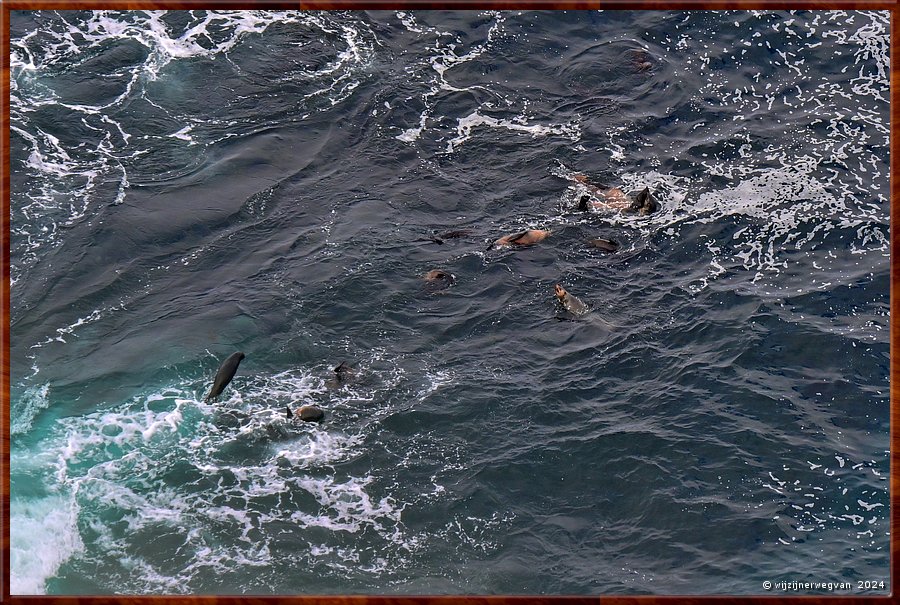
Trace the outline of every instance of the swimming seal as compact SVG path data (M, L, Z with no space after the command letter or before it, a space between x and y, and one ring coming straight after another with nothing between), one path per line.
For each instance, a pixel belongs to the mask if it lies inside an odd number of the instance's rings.
M242 352L235 352L223 361L218 370L214 379L214 383L211 390L205 399L205 403L216 400L233 378L240 363L245 356Z
M630 59L631 65L634 71L639 73L652 70L653 66L652 57L648 51L644 49L633 49L626 51L625 55Z
M618 250L620 246L617 242L613 240L609 240L598 238L593 238L587 241L591 246L597 248L606 252L614 252Z
M344 360L338 366L333 369L334 376L326 381L326 386L329 388L334 389L338 388L350 380L353 370Z
M444 282L455 283L455 277L451 273L437 269L428 271L423 277L424 280L432 282Z
M577 182L587 187L591 194L583 194L579 199L577 210L584 212L591 208L598 209L618 209L625 213L635 213L645 216L659 210L659 204L652 195L648 187L637 194L633 200L618 187L607 189L601 188L589 183L586 176L582 174L575 174L572 178Z
M653 213L659 210L659 204L651 194L649 188L645 187L645 189L638 193L633 202L624 212L631 213L637 213L643 216L645 216Z
M506 235L493 242L486 250L489 250L495 247L514 246L528 246L540 242L552 233L548 230L530 229L520 232Z
M438 269L432 269L422 276L422 278L425 282L425 289L430 292L435 293L450 287L455 283L455 276L448 272Z
M565 290L560 284L555 284L555 293L559 301L566 310L574 315L578 316L583 315L589 311L588 307L579 299Z
M472 234L470 230L463 229L461 230L454 230L435 235L429 238L428 240L438 244L443 244L445 239L455 239L460 238L467 237Z
M316 406L309 405L302 406L292 413L289 407L286 406L285 411L288 419L297 418L306 422L318 422L324 419L324 411Z

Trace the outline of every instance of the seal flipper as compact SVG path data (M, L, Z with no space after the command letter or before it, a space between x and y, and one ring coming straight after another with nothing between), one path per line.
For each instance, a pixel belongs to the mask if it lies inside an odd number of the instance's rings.
M526 230L524 231L513 235L508 239L508 243L512 244L516 243L521 239L527 236L530 231Z
M659 204L652 195L648 186L639 195L643 200L642 213L646 214L650 214L659 210Z
M639 194L632 202L630 206L622 212L629 213L636 213L640 212L643 206L642 200Z
M577 209L579 211L583 212L588 211L588 203L590 199L590 196L585 194L581 196Z
M642 191L637 194L633 202L626 211L629 212L635 212L645 216L656 212L659 208L659 204L652 195L648 187L645 187Z
M289 419L293 418L293 415L289 407L290 406L285 406L286 417Z
M638 193L634 201L641 207L645 206L650 200L650 195L649 188L645 186L645 189Z
M333 371L336 375L337 380L340 381L344 380L347 376L352 374L353 368L348 365L346 361L342 361Z

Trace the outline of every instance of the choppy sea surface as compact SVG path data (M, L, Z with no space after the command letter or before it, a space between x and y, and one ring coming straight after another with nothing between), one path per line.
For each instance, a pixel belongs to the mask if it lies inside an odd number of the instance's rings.
M174 593L885 594L888 590L889 12L218 12L11 12L12 335L11 464L11 588L13 594ZM576 177L632 193L649 186L662 208L648 217L574 207L587 188ZM219 402L203 402L220 361L238 349L247 355ZM530 248L487 250L490 241L525 228L550 229L550 237ZM552 290L558 282L591 308L577 319L561 312ZM288 421L283 409L313 403L327 411L321 424ZM421 280L431 268L453 273L456 282L442 290ZM328 382L341 360L355 368L352 380L334 389ZM619 242L614 254L587 245L594 236ZM780 582L848 583L790 591ZM432 235L463 228L469 234L435 243Z

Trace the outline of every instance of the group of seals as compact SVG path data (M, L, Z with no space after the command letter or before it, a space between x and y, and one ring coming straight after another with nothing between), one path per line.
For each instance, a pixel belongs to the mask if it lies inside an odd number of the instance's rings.
M523 247L535 244L545 239L552 233L548 230L528 229L523 231L505 235L491 243L486 250L505 247ZM421 277L426 281L427 289L431 291L443 290L455 283L455 276L447 271L433 268ZM447 232L444 236L463 237L470 234L465 230ZM440 238L431 238L437 243L444 243Z
M626 213L635 213L645 216L657 211L660 206L647 187L631 198L618 188L604 189L588 183L587 176L576 174L571 178L586 187L592 194L582 194L577 207L578 211L587 211L591 208L598 209L618 209ZM233 379L240 363L245 357L244 352L235 352L228 356L218 368L211 390L205 398L206 402L215 401ZM526 230L505 235L492 242L487 249L525 247L539 243L551 235L551 231L539 229ZM560 284L555 284L554 289L557 300L567 312L577 317L589 312L589 307L578 298L570 293ZM433 269L421 276L431 291L444 290L455 283L455 275L440 269ZM304 405L292 412L289 406L285 407L287 418L317 423L325 418L325 412L315 405ZM352 373L352 368L343 362L333 369L334 376L325 382L328 388L338 388L347 382ZM430 236L426 241L443 244L444 240L466 237L472 234L469 230L461 229ZM588 241L591 246L606 252L615 252L619 247L617 241L595 238Z
M624 213L646 216L659 210L660 206L648 187L630 196L617 187L605 189L589 183L585 175L577 173L570 178L583 186L589 192L580 196L577 211L585 212L591 209L604 210L618 210ZM537 244L551 235L551 231L542 229L527 229L502 236L489 244L485 251L501 248L520 248ZM432 269L421 276L426 283L426 290L433 293L444 290L455 283L455 275L441 269ZM555 294L562 307L570 314L577 317L585 314L590 310L581 300L567 292L560 284L555 284ZM620 244L613 240L592 237L587 243L598 250L611 253L619 250ZM420 241L430 241L442 245L445 239L461 238L472 234L469 230L463 229L441 233Z
M632 198L617 187L606 189L590 184L584 174L575 174L572 178L586 187L591 194L584 194L580 197L577 210L584 212L590 209L618 209L625 213L633 213L645 216L653 213L659 210L659 204L652 195L648 187L646 187Z
M235 352L228 356L221 364L215 376L212 387L204 402L216 401L218 397L232 380L240 363L245 357L244 352ZM314 405L303 405L292 412L289 406L285 407L287 419L297 418L306 422L318 422L324 419L325 411ZM331 388L338 388L347 382L352 374L352 368L344 361L333 369L335 376L327 381L325 385Z

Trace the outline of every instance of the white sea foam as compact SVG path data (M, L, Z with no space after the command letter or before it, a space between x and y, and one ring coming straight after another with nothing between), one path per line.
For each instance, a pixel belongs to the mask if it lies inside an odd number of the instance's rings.
M53 576L65 560L84 549L76 524L78 509L71 497L63 494L56 494L37 500L10 498L10 595L45 595L47 579Z
M332 61L306 75L288 74L288 78L305 77L314 84L296 99L299 107L324 101L331 107L349 97L360 83L373 52L374 38L362 21L332 18L329 14L304 11L193 11L189 23L180 29L167 23L167 11L101 11L58 15L36 30L11 41L11 131L32 149L22 169L31 177L13 195L15 246L14 280L39 257L40 249L60 243L57 225L79 222L103 205L124 203L130 186L132 165L156 138L180 141L185 145L204 145L241 134L235 128L254 131L256 125L238 121L224 134L219 133L215 118L192 121L198 114L181 115L146 85L163 78L170 63L226 56L275 25L294 24L316 35L337 35L341 39ZM146 57L122 68L121 88L95 105L69 98L53 89L53 74L57 64L77 64L100 49L129 42L147 49ZM37 107L64 108L93 135L80 144L64 143L35 124L32 115ZM150 104L166 116L190 124L173 133L164 129L134 141L127 129L129 104L137 100Z
M483 115L476 110L469 115L458 119L457 136L449 141L446 148L446 153L451 153L460 145L471 138L473 128L478 127L495 128L527 133L533 137L555 135L563 136L577 142L581 135L580 127L576 124L554 125L529 124L528 119L524 114L511 119L500 119Z
M316 556L331 555L326 563L336 571L355 561L354 569L377 573L402 562L402 554L426 545L430 537L404 531L400 513L409 503L383 490L374 473L348 474L335 469L365 454L365 437L382 419L427 397L454 380L448 372L428 372L417 389L402 387L407 396L382 412L373 409L381 398L363 385L350 384L338 393L327 392L323 385L327 369L314 372L295 370L245 380L242 397L207 405L188 394L203 388L168 388L103 411L61 419L41 447L46 456L33 462L34 470L52 478L53 496L17 510L17 517L37 517L36 523L51 523L59 539L47 548L56 555L33 560L24 547L16 552L21 589L38 593L64 560L77 552L83 557L109 557L120 562L129 583L114 589L154 592L181 592L193 576L215 568L224 573L244 565L272 566L270 543L288 521L300 532L309 528L365 535L381 544L379 556L351 547L319 543ZM283 416L283 407L324 397L328 393L332 404L367 406L366 419L341 427L290 422ZM139 553L143 546L131 538L163 532L184 537L184 549L192 554L183 571L174 577ZM396 390L408 379L401 367L385 372L382 388ZM279 503L306 493L317 505L283 510ZM245 449L252 458L237 462L226 452ZM423 501L438 499L444 492L435 484ZM89 541L82 545L77 526L88 528ZM355 369L365 376L367 359L357 359ZM185 464L190 476L203 477L182 485ZM28 538L13 528L15 546ZM210 484L197 490L196 481ZM174 472L175 482L163 479ZM122 519L110 525L109 517ZM373 360L384 353L372 352Z
M305 435L301 438L286 444L272 445L277 450L274 454L275 459L281 458L288 462L292 467L303 468L313 465L332 465L356 454L361 443L361 437L357 435L349 435L328 431L316 430Z
M15 400L16 402L11 411L10 435L14 435L26 433L31 429L34 418L39 414L41 410L46 409L49 405L49 394L50 386L48 382L47 384L31 386L25 390L21 397Z
M86 316L80 318L68 325L55 330L57 336L50 336L44 341L31 345L31 349L44 347L46 345L55 342L66 343L65 337L76 334L77 329L83 326L97 321L106 314L124 309L124 302L118 305L105 309L96 309Z
M855 479L864 478L867 470L876 471L876 461L868 461L846 466L842 464L830 469L826 458L817 463L807 461L808 471L796 470L786 465L777 471L768 471L766 477L760 480L760 485L779 496L772 501L780 507L781 513L773 519L789 540L779 539L781 544L793 544L798 536L794 532L814 534L841 530L857 539L868 538L867 545L874 545L873 534L888 526L889 516L887 512L869 516L873 510L878 511L887 506L888 495L886 491L868 489L865 482L857 485ZM842 462L849 457L836 455L829 460L837 459ZM872 502L873 498L883 498L884 502ZM860 526L865 526L864 530L857 531Z
M428 84L429 89L421 96L424 107L418 118L418 125L404 129L394 138L407 143L414 143L427 131L429 122L437 124L441 123L441 117L434 114L436 100L442 93L481 90L487 90L484 86L478 85L463 87L453 85L447 79L447 72L457 66L471 61L481 56L492 47L495 42L504 35L503 24L505 17L502 13L493 12L488 14L492 17L493 21L483 42L472 45L469 51L461 54L457 50L463 47L462 41L449 32L443 32L433 28L422 28L417 25L415 19L407 13L398 11L397 15L403 25L412 31L423 34L429 34L429 39L433 39L436 53L429 56L426 60L435 75ZM447 152L452 152L455 144L459 144L466 140L471 131L471 121L483 107L476 107L468 118L460 118L460 129L466 129L466 135L462 136L462 130L455 141L448 144ZM495 120L484 116L480 124L514 130L523 130L520 116L512 120ZM534 125L525 128L538 129L530 131L534 134L543 126ZM413 70L411 76L418 76L418 70ZM545 128L553 129L559 127L551 125Z

